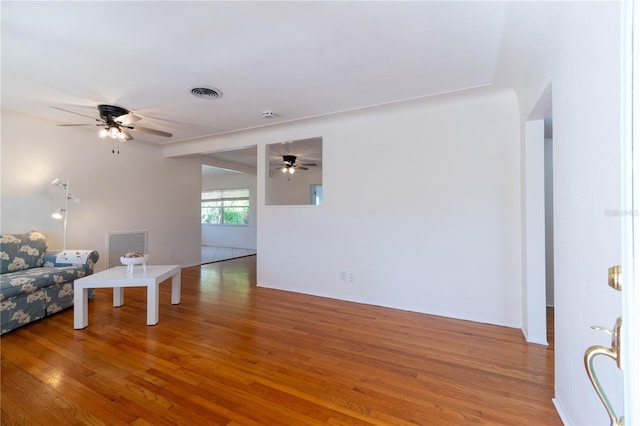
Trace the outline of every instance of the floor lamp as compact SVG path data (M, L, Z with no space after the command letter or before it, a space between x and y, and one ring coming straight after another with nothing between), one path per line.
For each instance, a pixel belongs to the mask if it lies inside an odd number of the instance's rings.
M63 226L63 250L66 250L67 240L67 230L69 207L69 199L79 204L80 199L72 195L70 192L69 178L64 183L60 178L56 178L50 183L57 186L65 191L65 203L64 208L60 208L51 215L55 219L64 219Z

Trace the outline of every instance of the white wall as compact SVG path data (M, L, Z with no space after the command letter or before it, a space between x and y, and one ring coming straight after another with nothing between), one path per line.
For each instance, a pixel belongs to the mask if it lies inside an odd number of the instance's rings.
M58 127L54 123L17 116L3 111L1 137L1 231L7 233L24 232L34 228L40 229L47 237L49 249L62 249L63 222L51 219L51 213L64 202L64 192L49 183L54 177L69 178L71 192L81 199L81 203L70 205L67 248L95 248L102 257L95 268L102 271L106 264L106 233L110 231L148 230L148 250L153 264L171 263L189 266L200 263L200 164L194 160L165 158L159 148L137 141L122 144L119 155L111 153L111 143L98 139L93 129Z
M205 139L165 149L166 155L183 155L196 152L258 143L258 285L410 310L517 327L521 326L519 180L518 110L513 92L477 90L268 127L240 133ZM283 140L293 140L323 136L323 178L324 204L320 206L264 206L265 168L265 145ZM354 272L355 282L347 283L339 279L341 271Z
M531 120L526 122L525 129L525 136L522 153L525 158L523 168L524 206L523 223L524 237L523 288L524 292L523 307L525 314L523 318L523 331L528 342L547 345L546 313L545 244L544 160L544 120Z
M322 184L322 166L311 167L307 170L297 170L294 175L286 174L279 171L271 172L267 172L266 184L266 204L271 205L306 205L310 203L310 193L312 184Z
M248 226L208 225L201 225L201 245L230 247L256 250L257 222L257 176L244 173L231 173L222 175L209 175L203 174L202 181L202 190L217 189L230 189L248 187L250 191L250 199L249 222Z
M606 215L606 211L620 209L621 204L620 193L620 2L516 2L509 5L509 21L505 31L505 46L497 74L499 82L516 90L523 124L550 82L553 90L553 132L555 315L555 402L565 424L578 425L610 424L608 417L589 381L583 363L584 350L593 345L608 345L611 339L605 334L591 329L592 324L612 327L620 311L620 294L607 286L607 267L621 263L621 219ZM622 413L622 382L620 372L612 361L598 360L596 364L604 388L614 406Z

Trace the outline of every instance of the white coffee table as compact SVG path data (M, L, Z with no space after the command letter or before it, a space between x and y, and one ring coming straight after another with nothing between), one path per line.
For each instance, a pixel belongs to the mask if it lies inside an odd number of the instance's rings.
M147 325L156 325L159 320L158 312L159 304L159 284L170 277L172 278L171 304L180 304L181 278L179 265L147 265L145 269L138 267L131 272L127 272L127 266L119 266L102 271L74 281L74 329L81 329L88 326L88 289L93 288L113 288L113 307L121 307L124 303L123 287L147 286Z

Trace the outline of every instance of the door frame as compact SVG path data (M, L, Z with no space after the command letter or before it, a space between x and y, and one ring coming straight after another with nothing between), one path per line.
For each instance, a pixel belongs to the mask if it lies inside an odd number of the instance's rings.
M623 200L622 213L623 219L622 299L622 309L623 321L620 353L624 384L624 416L626 424L640 424L640 404L636 404L640 397L640 365L637 361L640 357L640 286L640 229L640 172L638 168L640 161L640 108L638 108L640 83L640 57L637 53L637 49L640 45L640 8L636 1L624 3L622 14L622 58L623 62L622 91L622 155L623 179L622 186Z
M548 83L524 125L523 143L521 147L521 177L522 245L523 318L523 333L527 342L544 345L548 345L547 335L546 302L546 265L545 258L546 254L545 239L545 195L544 120L552 111L552 84Z

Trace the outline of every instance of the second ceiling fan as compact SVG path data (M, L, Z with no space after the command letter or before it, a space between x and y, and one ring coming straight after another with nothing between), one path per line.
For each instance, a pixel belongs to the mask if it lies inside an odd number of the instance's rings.
M304 170L308 170L308 167L318 166L316 163L296 163L297 156L293 155L282 155L283 161L281 166L276 170L280 169L284 173L294 174L297 169Z

